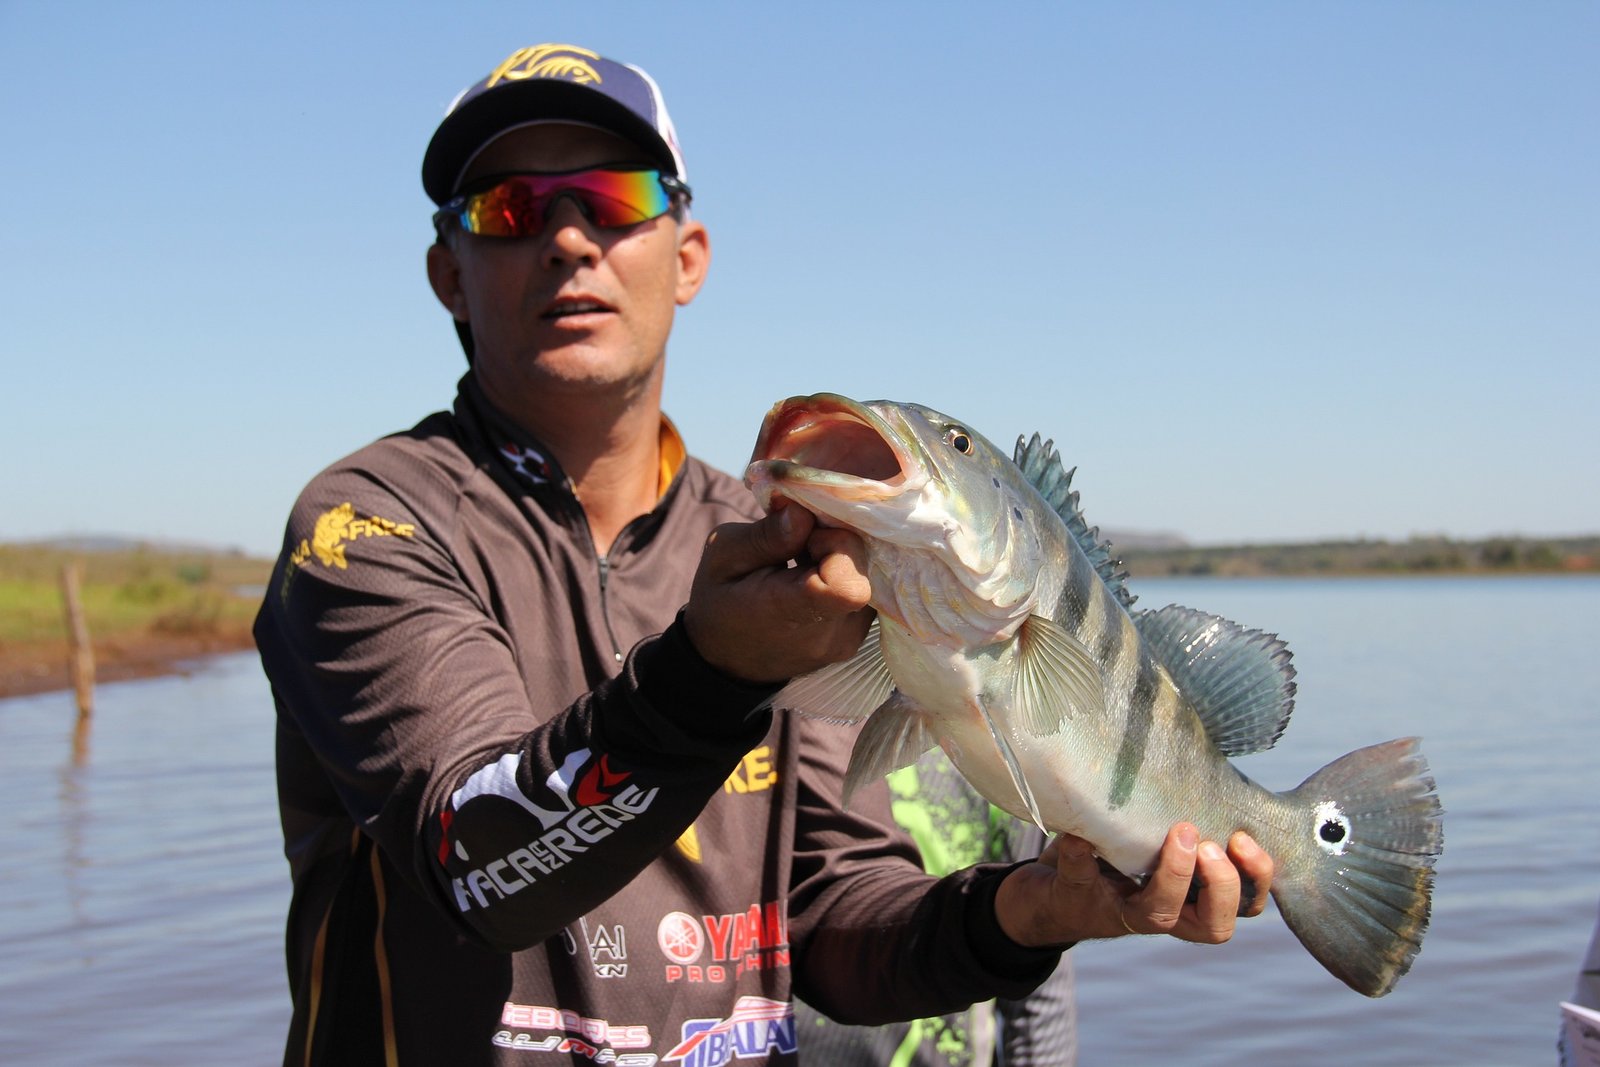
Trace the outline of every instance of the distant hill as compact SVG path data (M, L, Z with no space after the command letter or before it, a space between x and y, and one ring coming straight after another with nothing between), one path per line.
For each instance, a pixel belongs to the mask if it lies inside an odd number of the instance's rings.
M19 548L34 548L76 553L98 554L135 552L142 551L166 555L182 555L244 557L250 554L235 546L221 546L199 542L180 541L175 539L152 539L105 533L70 533L47 538L10 543Z
M1158 551L1179 550L1189 547L1190 543L1183 535L1173 532L1155 531L1110 530L1102 529L1097 538L1102 541L1109 539L1116 550Z

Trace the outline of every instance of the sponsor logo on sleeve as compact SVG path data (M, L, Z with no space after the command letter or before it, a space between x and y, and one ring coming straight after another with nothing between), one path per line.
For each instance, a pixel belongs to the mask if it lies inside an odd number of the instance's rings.
M414 537L415 524L399 523L376 516L356 518L352 504L347 502L318 516L311 539L302 541L291 556L291 561L298 567L314 556L324 567L347 568L344 544L361 538L395 536Z
M773 901L735 913L694 916L678 910L667 914L658 922L658 946L666 960L664 976L669 983L727 983L745 973L789 967L790 959L785 902Z
M287 597L292 576L312 560L327 568L343 570L349 568L346 553L347 543L366 538L396 536L410 539L416 535L413 523L400 523L374 515L358 519L351 503L346 502L319 515L310 539L302 539L289 555L279 595Z
M465 846L453 832L456 812L476 797L492 795L512 801L534 816L543 829L520 846L452 880L460 911L490 907L554 872L649 809L659 792L659 786L644 790L629 780L632 773L616 770L605 753L595 759L588 748L575 751L545 780L545 794L538 802L528 797L516 783L523 756L521 752L507 755L474 773L452 796L450 805L440 814L441 838L438 860L446 866L453 858L464 863L473 862Z

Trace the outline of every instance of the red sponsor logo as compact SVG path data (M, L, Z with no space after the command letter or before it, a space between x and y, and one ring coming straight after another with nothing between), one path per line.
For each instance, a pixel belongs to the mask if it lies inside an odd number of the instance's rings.
M577 782L576 797L578 805L587 807L602 804L612 799L616 791L616 787L625 783L629 776L629 772L613 773L609 761L609 754L603 754Z
M701 927L696 919L683 912L672 912L663 918L658 926L658 945L668 959L680 964L692 963L698 959L703 951L704 937Z
M719 983L728 981L743 973L789 966L790 961L785 902L774 901L739 912L695 917L683 912L673 912L663 917L658 926L658 945L666 958L665 977L668 982Z

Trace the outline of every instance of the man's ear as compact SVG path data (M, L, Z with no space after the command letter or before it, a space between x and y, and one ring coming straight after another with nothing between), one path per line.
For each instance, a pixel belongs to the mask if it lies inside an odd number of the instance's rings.
M436 242L429 246L427 253L427 270L430 284L438 299L457 321L464 322L469 320L468 308L460 280L460 264L455 252L443 242Z
M709 266L711 254L708 233L703 223L692 219L681 224L678 240L678 280L675 293L676 303L681 307L692 301L704 282Z

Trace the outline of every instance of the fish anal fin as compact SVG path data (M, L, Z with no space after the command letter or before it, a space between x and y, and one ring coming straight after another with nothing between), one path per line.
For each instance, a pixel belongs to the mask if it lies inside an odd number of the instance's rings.
M1295 671L1285 643L1275 635L1245 628L1222 617L1171 604L1158 610L1139 613L1134 618L1147 650L1165 667L1175 685L1199 716L1210 738L1227 757L1269 750L1283 732L1292 712L1296 688Z
M897 690L866 720L852 750L843 786L842 802L847 809L854 792L863 785L913 763L925 753L937 745L937 740L928 726L926 713Z
M854 724L868 717L889 699L895 685L884 660L879 639L879 624L875 619L863 643L852 657L791 680L773 699L774 709L797 711L808 716L842 724Z

